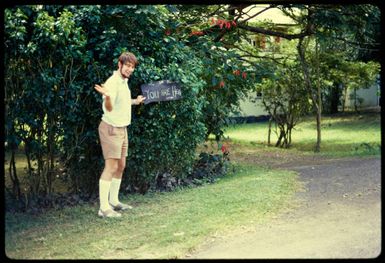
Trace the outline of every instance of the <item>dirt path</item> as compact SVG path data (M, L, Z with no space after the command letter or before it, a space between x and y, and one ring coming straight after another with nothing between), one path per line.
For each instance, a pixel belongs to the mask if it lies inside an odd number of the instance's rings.
M323 158L291 159L287 157L285 162L266 164L271 167L298 171L301 180L305 183L305 191L296 193L296 199L300 205L291 211L283 212L267 223L259 224L241 233L235 232L206 243L194 252L189 254L186 258L204 259L251 258L376 258L381 252L381 165L380 158L355 158L334 160ZM247 152L243 157L247 161Z

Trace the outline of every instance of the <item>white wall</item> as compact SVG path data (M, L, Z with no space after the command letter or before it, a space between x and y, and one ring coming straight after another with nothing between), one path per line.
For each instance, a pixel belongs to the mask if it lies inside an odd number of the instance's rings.
M371 88L365 89L358 89L356 93L358 97L363 99L362 105L358 104L357 105L362 108L379 106L379 98L378 94L379 86L380 85L376 84L369 87ZM347 98L345 102L345 107L348 108L354 108L354 98L350 99L350 98L349 94L353 94L355 92L352 90L348 90L348 93Z
M264 110L264 107L261 101L261 99L254 100L255 102L251 101L256 97L256 92L250 92L247 98L242 99L240 103L241 113L240 115L244 117L247 116L256 116L269 115L267 111Z

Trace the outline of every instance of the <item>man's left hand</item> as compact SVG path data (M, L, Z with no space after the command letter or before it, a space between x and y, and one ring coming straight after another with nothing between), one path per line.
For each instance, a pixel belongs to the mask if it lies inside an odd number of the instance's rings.
M143 103L146 98L141 95L139 95L136 99L137 104L139 104Z

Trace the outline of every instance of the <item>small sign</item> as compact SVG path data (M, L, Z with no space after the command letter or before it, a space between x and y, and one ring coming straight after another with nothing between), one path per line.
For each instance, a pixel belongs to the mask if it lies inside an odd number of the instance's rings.
M147 98L144 100L144 104L147 104L153 102L176 100L178 100L182 98L182 96L181 87L179 83L173 82L166 80L163 80L159 81L153 82L146 84L142 84L141 87L142 95Z

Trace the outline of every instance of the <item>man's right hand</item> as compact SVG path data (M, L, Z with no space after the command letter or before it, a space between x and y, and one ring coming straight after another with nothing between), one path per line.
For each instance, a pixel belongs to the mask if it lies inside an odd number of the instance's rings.
M102 83L102 85L95 84L94 88L102 95L107 96L105 97L109 97L109 93L108 95L107 91L105 87L104 88Z
M95 84L95 87L94 87L100 94L105 96L105 106L108 112L109 110L109 112L113 110L112 106L109 94L108 94L107 90L103 85L103 84L101 85Z

